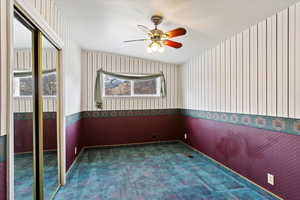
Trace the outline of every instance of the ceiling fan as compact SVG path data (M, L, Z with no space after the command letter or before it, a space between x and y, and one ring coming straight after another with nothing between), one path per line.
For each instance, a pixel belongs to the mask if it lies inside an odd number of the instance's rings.
M184 35L186 34L186 29L182 28L178 28L165 33L161 30L160 30L156 27L162 22L163 18L162 16L155 15L151 17L151 21L155 24L155 28L151 30L147 27L143 25L138 25L138 28L145 33L150 38L140 39L123 41L127 43L132 42L147 41L151 41L151 42L148 46L147 51L148 53L157 52L157 51L161 53L164 52L164 47L165 45L173 48L180 48L183 46L182 43L176 42L168 39Z

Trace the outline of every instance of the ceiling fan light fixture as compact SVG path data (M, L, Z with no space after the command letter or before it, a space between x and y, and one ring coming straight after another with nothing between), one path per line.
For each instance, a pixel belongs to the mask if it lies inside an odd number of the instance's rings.
M151 41L150 45L149 43L146 49L148 53L152 53L156 52L163 53L165 50L165 46L178 49L182 47L184 45L183 44L169 39L185 35L187 31L186 30L185 28L177 28L168 32L164 32L156 27L162 22L163 18L162 16L154 15L151 19L155 26L155 28L151 29L147 27L142 25L138 25L138 28L145 33L149 37L144 39L131 40L123 41L127 43L130 42L147 41Z
M151 46L150 48L150 44L147 48L147 52L150 53L152 53L153 52Z
M146 34L148 38L135 40L131 40L123 41L127 43L129 42L150 41L152 42L147 46L147 51L148 53L152 53L157 52L162 53L165 51L165 47L167 46L173 48L178 49L182 47L182 43L171 40L170 39L170 38L174 38L185 35L187 31L186 30L185 28L177 28L168 32L164 32L156 27L162 22L163 18L164 17L157 15L155 15L151 17L151 21L154 23L155 27L154 29L151 29L147 27L142 25L138 25L138 28Z
M152 42L151 47L152 51L155 52L159 50L160 46L161 46L159 42Z
M157 52L163 53L164 51L165 50L163 45L158 41L153 41L155 42L150 43L148 47L147 46L147 51L148 53Z
M158 50L160 53L163 53L165 50L164 46L162 44Z

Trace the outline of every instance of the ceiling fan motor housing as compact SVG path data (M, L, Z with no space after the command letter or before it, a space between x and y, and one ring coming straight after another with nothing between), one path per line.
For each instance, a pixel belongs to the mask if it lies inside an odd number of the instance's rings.
M157 26L162 23L163 17L159 15L153 15L151 18L151 20L154 24L155 25L155 29L151 30L152 36L151 35L151 40L154 42L158 42L160 41L163 34L164 34L161 30L157 29Z
M161 24L161 23L163 19L163 17L158 15L155 15L151 17L151 21L157 26L157 25Z
M150 32L152 33L151 40L154 41L160 41L164 33L160 30L159 29L155 29Z

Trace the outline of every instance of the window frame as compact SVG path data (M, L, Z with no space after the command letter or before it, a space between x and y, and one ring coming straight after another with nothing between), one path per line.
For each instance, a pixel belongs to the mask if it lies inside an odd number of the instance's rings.
M13 77L13 81L18 80L19 95L14 95L16 94L14 90L13 91L13 98L17 99L17 98L21 99L32 98L32 95L20 95L20 78L22 77ZM43 95L44 98L55 98L58 96L56 95ZM15 70L14 70L14 72L32 72L28 70L23 71ZM56 71L54 72L48 73L50 74L55 73L56 75L56 82L57 80L57 73ZM14 82L14 86L16 83ZM29 75L28 77L30 77Z
M108 98L160 98L161 96L160 90L161 86L161 84L160 77L156 78L156 94L134 94L134 82L138 80L127 80L130 81L130 95L106 95L105 92L105 76L111 76L109 75L103 74L102 81L102 96L104 99L106 98L110 99ZM150 78L149 80L151 80Z

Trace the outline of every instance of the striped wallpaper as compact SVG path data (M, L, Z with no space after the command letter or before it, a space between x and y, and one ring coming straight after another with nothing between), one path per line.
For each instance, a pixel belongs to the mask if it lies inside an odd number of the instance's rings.
M30 71L32 67L31 63L32 57L31 53L31 49L15 49L14 52L14 70L17 71L25 71L29 70ZM48 48L43 50L43 70L48 70L55 69L57 66L58 60L57 55L57 50L55 49ZM32 112L32 97L15 97L14 100L14 104L13 106L14 112ZM43 106L44 112L52 112L56 111L56 98L52 97L44 97L43 100Z
M14 103L13 108L15 113L21 113L28 112L32 112L32 98L30 97L15 97L14 99ZM56 110L56 98L54 97L44 97L43 100L43 111L46 112L55 112Z
M4 66L7 66L7 58L6 60L7 54L7 36L6 31L2 31L7 29L6 17L6 13L7 9L6 7L7 1L0 1L0 86L1 84L0 91L0 136L5 135L6 133L6 127L7 101L6 102L7 94L7 87L2 87L8 82L7 81L7 68Z
M14 70L18 71L22 71L31 70L32 66L31 62L32 58L31 49L15 49L14 52ZM57 50L52 48L44 48L42 54L43 52L43 70L49 70L54 69L57 67L58 59Z
M54 0L28 0L28 1L36 10L48 23L52 28L63 40L66 46L70 41L70 36L69 27L65 19L63 19L62 13L57 7Z
M82 100L81 98L82 105L82 111L90 111L97 110L94 101L94 87L96 75L96 71L101 68L107 71L129 73L156 73L163 71L165 75L167 88L167 95L165 98L155 97L147 97L149 98L140 97L130 98L132 97L109 98L104 99L103 106L104 106L103 110L134 110L155 109L178 108L181 103L180 86L180 81L179 83L180 75L178 69L179 69L178 65L164 63L126 56L118 55L107 53L92 51L88 51L82 50Z
M71 35L71 31L70 26L66 19L63 16L63 10L59 10L55 4L55 0L28 0L37 10L64 42L64 45L62 49L63 65L62 72L63 86L65 95L64 99L65 109L65 114L68 115L73 113L80 112L80 85L81 81L76 77L80 77L80 52L79 48L77 44L73 39Z
M63 59L63 69L64 73L63 77L64 83L67 78L69 81L69 71L72 71L77 66L73 63L74 57L80 56L80 54L76 55L73 51L74 42L71 37L70 33L70 28L69 24L66 19L63 18L63 12L57 8L54 0L28 0L31 4L41 15L48 23L52 28L59 36L63 40L64 44L62 51ZM47 69L51 68L54 65L51 63L56 62L56 58L54 55L54 50L49 51L43 54L44 63ZM53 103L53 99L49 98L44 99L45 110L50 112L55 111L55 104ZM65 99L65 111L72 110L71 106L76 108L76 105L72 105L71 99ZM20 104L19 109L20 112L24 111L26 112L28 107L25 108ZM65 92L70 87L72 87L72 84L66 83L65 88ZM78 93L80 93L80 89L78 89ZM77 112L81 111L78 108ZM78 63L78 67L81 65Z
M222 42L214 48L206 50L200 55L192 59L179 68L182 75L183 101L183 108L208 111L239 113L280 117L300 118L300 81L299 77L300 71L300 3L282 11L257 24L252 26L246 30L231 37Z
M80 60L74 59L74 57L80 58L80 50L77 51L78 46L72 39L70 33L70 29L69 25L63 17L61 11L57 7L54 0L26 0L41 16L41 18L45 19L53 30L57 33L64 43L62 51L63 59L63 79L65 83L65 87L64 85L66 95L65 102L65 110L66 114L76 113L80 111L80 101L72 101L72 97L73 98L80 99L80 88L73 89L73 85L78 85L78 80L73 80L70 74L78 73L80 77ZM6 108L7 104L5 96L7 92L5 88L1 88L1 134L6 134ZM1 31L1 52L4 52L1 56L1 65L3 64L5 67L5 51L7 43L6 42L6 36L4 31ZM6 24L5 18L7 9L5 8L7 1L1 1L1 28L7 29ZM28 112L28 102L21 100L24 105L20 104L15 112L22 111ZM1 76L1 84L5 85L6 80L2 78L7 76ZM1 71L5 74L2 67ZM73 96L69 99L68 96ZM72 95L68 94L72 92Z

